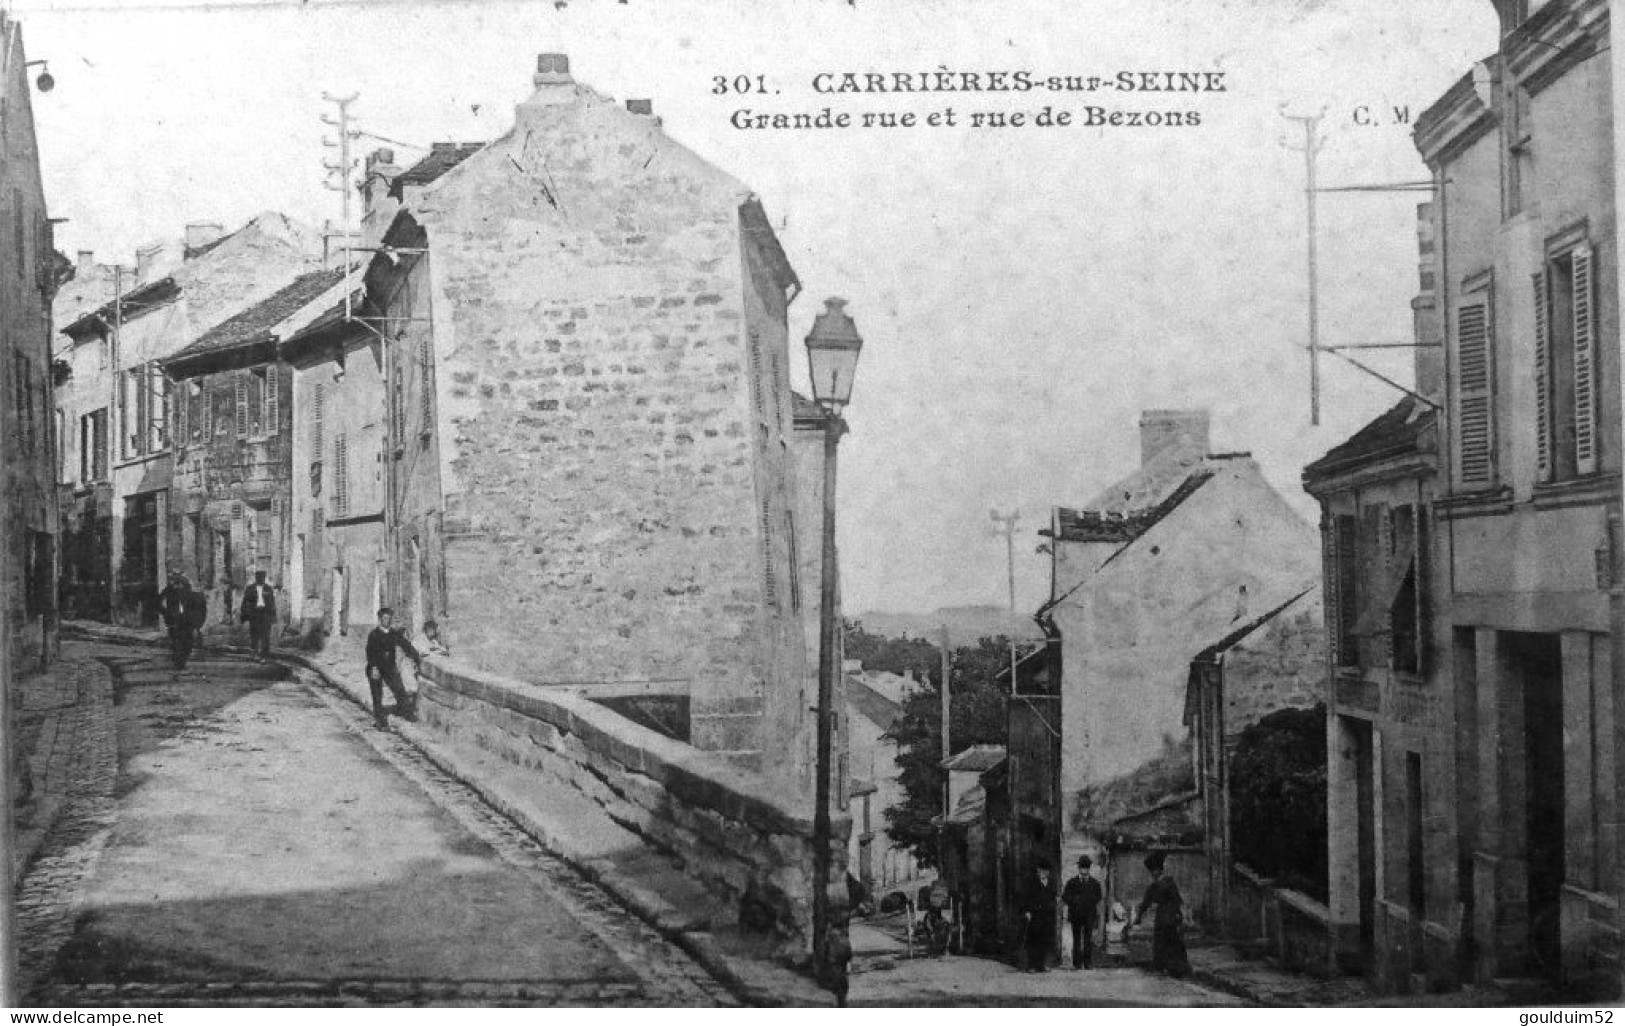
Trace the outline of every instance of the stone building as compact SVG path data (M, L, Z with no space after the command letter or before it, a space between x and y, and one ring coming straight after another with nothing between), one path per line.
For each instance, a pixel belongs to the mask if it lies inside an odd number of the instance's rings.
M381 319L385 394L386 595L398 606L442 622L453 649L482 667L533 682L681 689L689 695L692 744L757 768L792 792L811 783L794 760L761 760L761 753L805 750L808 595L799 578L798 523L785 311L801 287L751 191L667 137L642 103L625 110L572 79L564 56L542 55L532 97L516 107L516 126L416 191L400 190L401 205L366 276L368 299Z
M334 292L342 292L348 271L343 267L303 273L276 293L212 328L175 355L160 361L174 388L172 432L174 459L168 523L168 566L182 571L209 599L210 622L234 623L233 601L261 570L283 594L277 610L284 626L289 622L293 596L303 593L293 569L304 564L293 534L292 442L296 423L310 423L310 414L295 418L291 367L278 358L278 342L305 328L331 307Z
M843 682L845 705L845 748L844 799L853 823L848 855L849 870L872 891L893 848L886 833L886 809L901 807L905 799L897 758L898 744L885 736L902 715L902 705L871 687L860 674L845 674Z
M1185 708L1190 661L1237 626L1279 607L1314 586L1319 572L1315 532L1265 479L1255 461L1246 454L1209 454L1206 411L1153 411L1141 418L1141 467L1081 509L1058 508L1048 531L1053 553L1052 597L1037 614L1052 638L1044 656L1031 656L1017 672L1022 692L1051 697L1041 722L1028 723L1019 748L1012 702L1010 780L1020 863L1032 853L1066 866L1085 851L1098 857L1115 821L1174 793L1194 791ZM1025 797L1049 793L1060 808L1030 809ZM1282 702L1302 701L1282 691Z
M10 663L5 669L10 682L49 660L56 640L55 570L58 532L54 486L53 376L50 346L51 302L60 276L41 181L27 62L20 23L0 12L0 184L0 237L6 248L6 259L0 261L0 344L5 386L0 392L0 465L3 469L5 538L4 589Z
M1445 345L1436 478L1430 488L1397 470L1327 525L1362 558L1361 532L1382 531L1378 546L1392 550L1432 529L1439 602L1431 637L1437 671L1416 681L1398 667L1385 687L1345 696L1343 667L1334 672L1340 708L1380 707L1376 723L1398 717L1409 730L1367 742L1356 717L1341 715L1332 724L1349 790L1381 819L1410 820L1407 857L1386 840L1373 854L1364 836L1342 839L1345 852L1359 851L1359 901L1370 908L1380 971L1398 987L1416 976L1447 977L1456 961L1473 977L1540 976L1568 985L1617 974L1619 957L1615 719L1610 595L1616 555L1609 528L1620 502L1619 318L1608 5L1604 0L1500 1L1500 49L1466 74L1418 119L1414 139L1437 184L1437 230L1432 262ZM1402 508L1421 509L1431 493L1433 515L1386 534ZM1374 654L1355 628L1352 643L1363 668ZM1337 646L1340 662L1353 659L1346 640Z
M279 214L264 213L227 236L211 225L193 225L185 244L143 248L134 275L115 275L115 296L60 328L67 339L57 354L65 381L55 397L62 443L63 600L76 614L141 624L156 623L155 597L171 558L169 523L181 513L171 507L173 393L161 363L216 325L277 291L298 273L315 269L321 243L312 233Z

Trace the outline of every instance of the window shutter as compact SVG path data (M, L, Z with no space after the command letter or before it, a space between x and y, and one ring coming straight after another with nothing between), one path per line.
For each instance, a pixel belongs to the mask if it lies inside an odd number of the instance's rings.
M177 446L184 446L190 438L189 430L190 412L190 389L188 385L183 390L182 396L175 411L176 423L176 434L175 441Z
M752 396L758 421L766 420L766 412L763 388L763 372L760 333L752 328L748 335Z
M1535 310L1535 364L1537 481L1551 481L1553 470L1552 447L1550 342L1547 280L1544 271L1532 275Z
M420 352L420 432L427 435L432 429L433 394L432 389L432 355L430 339L426 337L421 341Z
M333 482L333 498L335 515L339 517L347 516L349 509L349 473L346 434L338 433L334 439Z
M1431 543L1430 512L1426 505L1419 504L1416 508L1414 565L1415 569L1415 588L1417 607L1417 672L1424 675L1432 670L1432 639L1431 558L1430 547Z
M265 412L264 417L263 433L269 436L276 436L279 432L280 383L278 369L274 363L267 367Z
M779 608L773 552L770 507L769 501L764 499L761 504L760 522L762 533L764 577L764 585L767 604L772 609Z
M318 462L322 459L324 441L324 419L325 389L323 383L316 383L313 387L312 400L311 451L313 459Z
M246 377L239 375L235 380L235 405L236 435L240 438L246 436L248 431L247 384Z
M1573 291L1573 305L1575 445L1576 471L1583 474L1597 471L1596 376L1592 255L1589 245L1582 244L1572 251Z
M1494 481L1494 433L1493 378L1491 345L1492 333L1488 293L1482 293L1459 307L1457 324L1459 476L1464 486L1487 486Z

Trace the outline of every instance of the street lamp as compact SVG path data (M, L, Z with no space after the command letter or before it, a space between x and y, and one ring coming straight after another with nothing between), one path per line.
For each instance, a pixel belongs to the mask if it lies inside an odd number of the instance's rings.
M836 456L839 439L847 428L840 414L850 398L856 365L863 343L850 316L844 312L845 299L829 297L806 338L813 398L824 413L823 508L820 585L819 683L817 709L815 806L814 817L813 961L821 979L829 980L829 881L831 837L830 798L834 704L837 664L835 513Z

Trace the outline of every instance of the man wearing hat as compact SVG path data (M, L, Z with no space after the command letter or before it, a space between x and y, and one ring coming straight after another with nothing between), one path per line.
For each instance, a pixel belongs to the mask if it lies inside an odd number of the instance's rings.
M1048 862L1041 860L1035 864L1033 876L1023 896L1022 907L1024 922L1023 944L1026 958L1026 972L1047 972L1056 925L1054 892L1051 881L1051 870Z
M1098 910L1103 897L1101 884L1090 874L1091 860L1088 855L1081 855L1077 861L1077 875L1067 881L1062 894L1062 901L1066 908L1072 936L1072 964L1074 969L1092 968L1094 948L1094 934L1098 921Z

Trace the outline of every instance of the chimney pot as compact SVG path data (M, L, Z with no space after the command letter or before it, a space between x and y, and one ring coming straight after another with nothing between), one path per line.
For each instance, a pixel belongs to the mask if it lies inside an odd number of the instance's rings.
M533 82L536 86L566 84L573 82L571 75L568 55L561 53L543 53L538 55L536 73L533 77Z
M648 99L628 99L626 102L626 107L629 112L638 115L653 116L652 104L652 100Z
M367 157L367 165L369 169L379 165L394 165L395 155L393 150L389 148L377 148Z
M94 250L82 249L77 251L76 269L76 273L82 275L87 275L92 272L94 265Z

